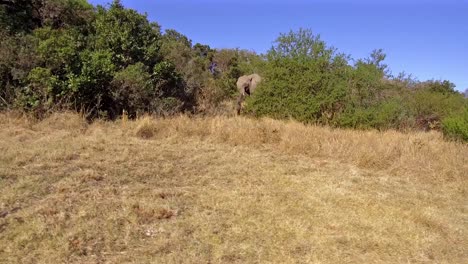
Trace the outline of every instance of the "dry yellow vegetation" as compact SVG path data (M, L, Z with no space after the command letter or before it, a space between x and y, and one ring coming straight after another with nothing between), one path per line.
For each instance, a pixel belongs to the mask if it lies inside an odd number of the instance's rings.
M142 118L136 121L96 122L88 124L77 115L64 113L39 122L7 114L0 115L0 262L7 263L468 263L468 210L467 206L468 148L466 144L444 141L439 133L410 133L343 130L304 125L292 121L258 120L239 117L219 117L191 118L183 116L165 119Z

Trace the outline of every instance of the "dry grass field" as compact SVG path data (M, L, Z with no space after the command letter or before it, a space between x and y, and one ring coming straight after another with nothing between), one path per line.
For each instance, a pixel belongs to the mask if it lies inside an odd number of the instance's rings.
M468 263L468 145L444 141L439 133L410 133L342 130L303 125L292 121L222 117L192 118L184 116L166 119L142 118L136 121L96 122L88 124L77 115L63 113L39 122L7 114L0 115L0 263Z

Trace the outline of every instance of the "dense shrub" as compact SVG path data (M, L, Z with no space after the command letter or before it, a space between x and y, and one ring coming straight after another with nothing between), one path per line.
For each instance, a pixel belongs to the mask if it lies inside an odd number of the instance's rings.
M416 125L421 129L429 129L435 126L439 127L441 120L447 117L460 112L466 107L468 100L464 98L461 94L455 93L449 93L433 90L429 87L422 85L421 87L411 92L411 96L407 98L409 102L408 107L416 119Z
M454 85L448 81L434 81L418 82L402 75L395 78L389 75L387 67L383 62L386 56L382 50L374 50L368 58L358 60L351 66L349 56L339 53L310 31L302 29L298 31L280 35L275 44L268 52L264 75L265 80L254 95L247 100L247 111L257 116L268 116L276 118L293 118L303 122L309 122L361 129L402 129L415 128L428 130L440 128L440 121L444 118L460 112L467 104L467 100L454 90Z
M267 54L268 63L265 69L265 79L258 91L249 102L248 111L259 116L265 115L277 118L287 118L291 117L304 122L314 122L323 120L327 121L332 118L334 112L339 111L344 104L348 69L346 58L343 54L338 54L334 48L329 47L318 36L314 36L311 31L302 29L298 32L291 32L287 34L283 34L277 39L276 44Z
M155 92L152 88L151 81L151 76L148 72L145 65L141 63L136 63L138 64L131 65L115 74L111 84L111 95L114 103L115 113L122 113L123 109L131 116L135 116L139 112L150 112L149 106L151 101L155 96Z
M408 119L409 115L405 107L401 101L393 100L384 101L374 106L367 108L350 108L338 116L334 122L334 125L342 127L346 127L362 129L376 128L377 129L400 129L404 128L409 120Z
M16 104L21 108L26 109L33 110L39 114L43 114L46 110L52 106L55 101L54 99L57 87L59 87L59 81L56 76L52 75L51 70L46 68L37 67L37 68L32 69L27 78L29 84L21 90L19 92Z
M265 55L238 49L215 49L199 43L193 44L189 38L176 30L168 29L163 32L157 23L148 21L147 16L126 8L117 0L106 7L100 6L94 7L85 0L22 0L18 1L0 1L0 110L16 108L43 116L59 109L86 112L90 118L99 117L117 118L125 110L131 118L143 114L170 115L183 112L207 114L228 113L238 94L235 81L242 75L256 73L261 75L263 80L253 96L248 98L246 112L252 115L279 118L293 118L303 122L361 129L442 129L447 137L464 139L465 135L467 99L455 90L451 82L444 80L417 81L405 74L392 77L385 62L386 54L380 49L375 50L366 58L354 60L330 46L316 34L306 28L280 35L273 46Z
M133 116L138 112L144 112L165 114L194 109L196 94L207 77L206 58L196 57L188 38L173 30L169 30L162 36L159 25L149 22L147 18L133 10L125 8L119 1L115 1L107 8L99 6L95 9L84 0L37 0L29 3L22 1L2 3L0 7L0 22L5 26L0 31L1 42L0 57L0 108L16 107L23 110L42 113L61 108L86 111L90 117L103 116L115 118L125 109ZM212 52L208 46L198 45L198 50L202 49L208 53ZM15 19L27 23L23 26L17 24ZM180 45L186 50L181 52ZM22 34L13 34L20 30Z
M456 139L468 142L468 107L466 107L464 112L458 115L453 115L455 116L448 117L442 120L442 130L445 136L448 138Z

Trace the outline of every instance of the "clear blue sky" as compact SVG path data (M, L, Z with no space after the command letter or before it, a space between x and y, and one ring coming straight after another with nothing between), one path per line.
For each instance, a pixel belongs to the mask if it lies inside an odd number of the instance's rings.
M241 48L263 53L267 51L279 34L300 28L310 28L330 45L356 59L367 57L373 49L382 48L387 55L386 62L394 75L403 71L410 73L419 80L436 79L446 79L456 84L457 90L464 91L468 86L468 0L308 0L235 0L153 0L122 0L125 6L147 14L149 19L157 22L165 29L172 28L189 37L194 44L198 42L209 45L213 48ZM112 0L90 0L94 4L107 4Z

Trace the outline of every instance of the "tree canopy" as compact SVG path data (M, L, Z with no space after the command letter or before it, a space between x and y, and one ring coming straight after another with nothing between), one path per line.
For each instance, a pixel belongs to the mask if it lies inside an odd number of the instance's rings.
M225 102L233 101L236 94L235 82L240 75L258 73L264 80L257 91L247 102L247 113L256 116L268 116L276 118L293 118L303 122L364 129L441 129L460 136L466 127L467 98L454 89L454 84L447 80L418 81L403 73L394 77L385 61L387 56L382 49L372 50L367 58L353 59L327 43L310 29L301 29L280 34L269 51L263 55L241 49L213 49L208 45L193 42L190 38L172 28L162 32L159 23L148 20L147 16L125 7L117 0L106 6L93 6L85 0L0 0L0 110L16 109L41 117L58 110L72 110L85 112L89 118L117 118L125 109L132 118L143 113L166 115L184 112L198 114L219 113Z

